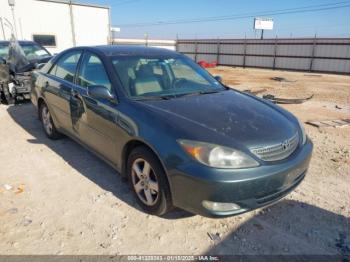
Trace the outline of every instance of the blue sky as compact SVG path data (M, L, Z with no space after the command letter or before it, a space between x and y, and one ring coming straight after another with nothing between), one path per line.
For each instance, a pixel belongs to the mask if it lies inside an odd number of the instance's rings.
M127 24L144 23L184 19L203 18L207 17L259 13L266 11L270 11L315 5L330 4L338 2L343 2L346 0L294 0L290 1L282 0L247 0L243 1L233 0L80 0L86 2L107 5L111 6L112 22L113 27ZM316 35L324 37L350 37L350 1L348 1L347 6L339 9L325 10L316 12L280 15L271 15L275 22L275 26L274 30L265 32L265 37L291 37L307 37ZM245 18L243 19L170 25L139 27L125 27L121 26L121 31L117 37L133 37L138 38L143 37L146 32L150 38L166 38L175 39L177 34L181 38L238 38L246 36L251 39L260 33L253 31L253 18Z

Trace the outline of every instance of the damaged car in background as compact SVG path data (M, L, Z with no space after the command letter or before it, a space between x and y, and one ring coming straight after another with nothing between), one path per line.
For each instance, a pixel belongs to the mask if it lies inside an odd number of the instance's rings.
M45 48L34 42L30 41L18 41L12 37L11 41L0 41L0 90L1 102L8 104L13 104L18 100L30 99L31 79L31 75L32 71L40 68L51 59L51 55Z

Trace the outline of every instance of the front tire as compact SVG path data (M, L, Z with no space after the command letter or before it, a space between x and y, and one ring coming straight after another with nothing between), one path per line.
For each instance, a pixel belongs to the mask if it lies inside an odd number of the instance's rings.
M57 130L53 121L47 105L43 102L40 107L40 114L39 116L42 123L43 129L47 137L53 140L56 140L62 137L62 136Z
M128 159L127 172L130 184L133 191L139 204L147 213L160 216L165 214L172 209L171 195L166 175L157 157L150 150L145 147L138 147L132 151Z
M12 95L9 90L8 84L7 83L2 85L1 99L4 104L10 105L14 105L16 102L16 98L12 96Z

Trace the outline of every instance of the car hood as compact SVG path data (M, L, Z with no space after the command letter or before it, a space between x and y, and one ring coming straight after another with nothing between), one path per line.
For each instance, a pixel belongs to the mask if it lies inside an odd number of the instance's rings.
M38 63L38 64L42 63L46 63L53 57L51 56L45 56L47 57L38 58L30 60L31 63Z
M231 139L249 148L263 146L280 143L290 138L298 132L298 126L291 119L274 105L270 105L250 96L234 91L224 91L219 93L211 94L187 96L168 100L144 101L143 103L152 110L162 114L171 124L175 128L178 126L186 127L186 122L191 122L192 127L194 123L198 128L187 133L193 134L193 138L200 137L199 132L203 132L210 131L211 134L216 133ZM190 137L184 137L186 140Z

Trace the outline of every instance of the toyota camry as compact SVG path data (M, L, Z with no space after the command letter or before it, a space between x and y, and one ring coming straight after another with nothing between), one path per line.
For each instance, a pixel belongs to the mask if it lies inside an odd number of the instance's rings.
M214 77L189 58L177 52L156 48L119 46L100 46L96 47L78 47L67 50L56 56L35 75L31 95L32 102L37 107L44 131L50 139L59 139L63 133L89 149L113 167L128 180L139 204L146 212L156 215L163 215L175 207L208 217L221 217L239 214L274 203L295 189L304 178L308 169L313 147L312 143L306 135L302 124L292 114L278 106L262 99L224 86L218 77Z

